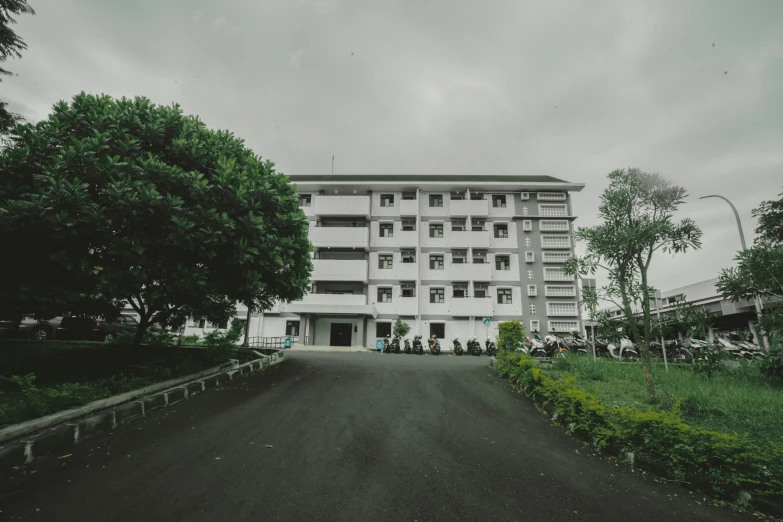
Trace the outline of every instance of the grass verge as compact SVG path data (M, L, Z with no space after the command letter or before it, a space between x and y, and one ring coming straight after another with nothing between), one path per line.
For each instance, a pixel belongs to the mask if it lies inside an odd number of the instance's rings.
M639 370L631 365L599 366L590 367L591 360L568 359L548 370L538 367L532 358L519 354L499 354L496 361L498 372L542 403L547 411L557 414L560 421L569 431L588 440L598 449L622 454L633 453L635 462L677 481L724 498L733 498L741 491L779 502L783 493L783 446L769 441L761 441L744 433L725 433L687 422L683 406L687 398L675 396L667 403L651 405L634 390L634 385L643 395L641 376L636 380L634 372ZM669 384L659 375L662 391L667 385L683 392L690 390L691 403L715 406L730 400L733 392L725 391L708 400L701 385L685 383L701 376L682 374L672 378ZM710 387L730 387L731 381L715 381ZM700 418L705 422L713 422L714 415Z
M83 405L93 401L126 392L169 379L185 376L217 365L227 360L229 354L224 350L179 350L171 346L143 347L136 357L131 358L127 346L92 343L69 343L50 341L36 343L4 341L0 345L0 427Z

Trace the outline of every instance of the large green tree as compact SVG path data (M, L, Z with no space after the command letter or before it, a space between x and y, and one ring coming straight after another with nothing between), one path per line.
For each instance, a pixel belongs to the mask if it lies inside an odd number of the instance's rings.
M9 57L21 58L21 52L27 48L26 44L15 32L11 27L16 21L13 15L28 14L34 15L35 13L26 0L0 0L0 63L6 62ZM0 140L10 130L12 126L21 120L19 116L8 111L6 102L0 100ZM3 76L10 76L12 72L0 67L0 82Z
M69 103L59 101L46 121L14 127L10 146L0 152L0 244L7 245L7 255L0 256L0 311L48 316L65 312L108 315L127 302L140 316L140 327L134 346L138 345L149 325L179 323L189 315L221 323L234 314L236 301L257 309L268 309L274 301L300 299L307 290L312 268L306 218L299 208L294 186L267 161L263 161L230 132L211 130L196 117L184 115L178 106L157 106L145 98L121 99L80 93Z
M586 243L587 254L566 264L566 271L571 274L594 275L600 269L604 270L609 282L603 288L591 289L582 297L589 310L595 310L599 300L611 301L622 310L625 323L638 346L643 369L645 391L651 400L657 398L651 370L649 344L653 338L650 295L655 291L648 276L653 257L658 252L678 253L701 247L701 230L690 218L674 221L674 214L687 196L684 188L674 185L656 173L647 173L635 168L612 171L609 175L609 186L602 194L599 208L600 226L578 228L575 238ZM634 314L637 310L641 311L641 329Z
M734 300L759 298L778 301L778 305L767 310L760 323L762 329L769 337L774 333L783 334L783 308L780 304L783 299L783 192L777 200L763 201L752 213L759 220L756 229L757 237L753 246L736 255L737 266L722 270L717 287L724 297Z

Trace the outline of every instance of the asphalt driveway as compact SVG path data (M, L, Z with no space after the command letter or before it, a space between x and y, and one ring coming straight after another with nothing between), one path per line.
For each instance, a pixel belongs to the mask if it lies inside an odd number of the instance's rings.
M273 369L246 377L82 443L70 457L42 459L29 468L0 476L0 520L117 521L400 520L471 520L686 521L757 520L710 505L700 496L673 485L656 482L594 455L583 443L564 434L487 367L488 358L357 353L302 353L289 353L290 359Z

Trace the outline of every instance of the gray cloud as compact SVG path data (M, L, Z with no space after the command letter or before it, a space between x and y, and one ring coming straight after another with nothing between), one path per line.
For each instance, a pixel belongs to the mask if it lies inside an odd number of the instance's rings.
M753 238L750 208L780 192L783 179L783 4L776 0L747 3L712 0L687 2L633 1L592 2L442 1L359 2L346 0L238 1L125 2L32 0L37 16L19 18L18 30L30 46L22 59L7 63L17 75L2 82L3 96L16 111L34 120L45 116L52 103L83 90L121 96L146 95L158 103L179 103L214 127L231 129L258 153L273 160L286 173L328 172L333 153L337 173L511 173L548 174L588 185L574 200L580 226L594 224L597 202L609 170L631 166L656 171L686 187L693 196L680 214L694 217L704 230L705 249L673 260L662 256L654 268L654 283L665 289L714 276L721 267L729 266L739 244L730 210L719 200L698 201L694 197L714 192L730 196L741 211L747 237Z

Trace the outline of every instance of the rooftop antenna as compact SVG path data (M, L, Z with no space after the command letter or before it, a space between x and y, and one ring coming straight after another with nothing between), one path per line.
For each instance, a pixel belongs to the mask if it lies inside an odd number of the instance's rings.
M334 154L332 157L332 167L331 172L333 176L334 170Z

